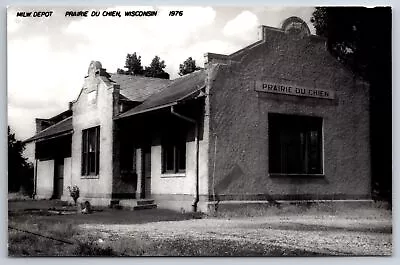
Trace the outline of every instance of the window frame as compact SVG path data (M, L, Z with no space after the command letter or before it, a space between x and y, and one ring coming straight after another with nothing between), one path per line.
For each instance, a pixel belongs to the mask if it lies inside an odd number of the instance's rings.
M324 156L323 133L323 117L291 114L273 113L268 113L268 136L269 176L306 176L317 177L324 176ZM289 146L290 142L299 148L288 153L284 146ZM295 158L299 158L297 163L289 160L289 157ZM311 135L317 133L316 137ZM318 139L312 140L313 137Z
M186 161L187 151L186 144L186 140L183 136L182 138L164 139L161 145L161 172L162 176L185 176L186 172ZM169 159L165 156L170 153L172 153L172 165L167 165ZM180 158L183 149L184 159L183 168L182 166ZM167 151L167 147L168 148L173 149ZM173 152L167 152L171 150Z
M100 157L100 126L93 127L82 130L82 142L81 159L81 176L85 178L98 177L99 173ZM90 147L91 142L93 142L95 148L91 149ZM94 166L90 163L93 162ZM93 136L94 140L91 138Z

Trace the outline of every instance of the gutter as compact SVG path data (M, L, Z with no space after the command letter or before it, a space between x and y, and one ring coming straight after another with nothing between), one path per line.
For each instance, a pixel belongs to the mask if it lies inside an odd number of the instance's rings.
M56 134L49 136L45 136L37 138L31 141L28 142L31 142L33 141L40 142L52 139L57 138L68 135L73 134L73 130L72 129L70 130Z
M112 119L117 120L124 118L130 117L134 115L145 113L161 109L173 106L179 103L177 102L171 102L173 103L168 103L163 105L150 108L135 112L135 113L128 115L123 115L130 111L130 110L127 111L122 113Z
M36 157L35 162L34 178L34 190L32 196L33 199L36 199L37 191L37 170L38 160ZM36 150L36 145L35 148Z
M193 211L196 213L199 200L199 149L198 126L199 128L198 123L197 121L193 119L178 113L174 111L174 106L171 106L170 111L170 113L179 118L194 124L195 126L195 132L196 152L196 167L195 188L195 197L192 203Z

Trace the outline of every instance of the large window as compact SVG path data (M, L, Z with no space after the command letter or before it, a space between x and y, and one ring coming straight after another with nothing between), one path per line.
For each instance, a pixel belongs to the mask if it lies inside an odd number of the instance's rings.
M100 143L100 127L99 126L88 129L82 131L82 176L91 176L98 175L99 171L99 165Z
M181 140L165 141L162 145L162 173L181 173L185 172L186 168L186 143L185 139L179 139Z
M316 117L300 116L276 114L269 114L269 172L272 174L322 174L322 118Z

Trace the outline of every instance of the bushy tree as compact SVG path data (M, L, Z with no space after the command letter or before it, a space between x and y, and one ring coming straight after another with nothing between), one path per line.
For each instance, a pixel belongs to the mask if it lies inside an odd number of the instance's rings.
M27 162L27 159L23 156L23 152L25 148L25 144L21 141L16 139L15 134L16 133L12 133L10 128L8 125L8 190L12 192L16 192L21 190L21 188L31 196L33 189L33 166Z
M121 74L139 75L143 75L143 67L141 64L141 56L138 56L135 51L133 54L127 54L125 63L125 67L127 70L128 71L121 70L123 69L118 69L117 72L119 70Z
M189 57L182 63L184 64L180 64L179 69L180 69L179 74L181 76L191 73L197 70L200 70L200 67L196 66L196 61L191 58L193 57Z
M117 74L128 74L127 71L126 71L122 69L118 68L117 70Z
M151 66L145 67L144 75L147 77L154 77L158 78L169 79L169 74L164 71L164 69L166 66L164 60L161 60L159 56L156 55L153 59L150 65Z
M327 48L335 57L355 73L370 82L370 116L372 180L373 192L378 198L384 198L391 202L392 186L392 129L391 124L392 74L392 12L390 7L377 7L373 8L357 7L317 7L312 15L311 21L316 29L316 34L327 37Z

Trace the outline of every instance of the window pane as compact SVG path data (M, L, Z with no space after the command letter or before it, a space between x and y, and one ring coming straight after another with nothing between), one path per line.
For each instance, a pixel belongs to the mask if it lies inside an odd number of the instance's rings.
M186 168L186 143L187 142L182 139L173 139L168 143L164 143L162 147L163 149L162 153L163 157L162 156L163 162L162 160L163 166L162 171L165 172L174 172L172 173L180 172L184 172Z
M86 130L82 132L82 142L83 140L82 144L83 152L86 153L88 149L87 144L87 133L88 131Z
M96 165L95 174L98 175L99 173L100 156L100 127L96 127Z
M87 130L84 130L82 133L82 163L81 174L83 175L87 175L88 172L87 167L88 163L87 162L88 157L87 156L88 152L87 154Z
M82 131L82 175L97 175L99 170L99 146L100 141L99 137L100 131L100 127L96 127Z
M82 156L82 175L87 175L88 171L87 173L87 164L88 166L87 160L88 158L87 153L83 153Z
M96 172L95 156L95 152L91 153L89 153L89 173L91 174L95 174Z
M176 158L177 156L177 167L178 171L184 171L186 168L186 143L184 142L178 145L176 149L177 153Z
M270 173L299 174L322 174L322 169L321 158L322 144L321 140L322 120L321 118L301 116L274 114L269 114L269 169Z
M164 170L167 171L174 171L174 147L171 145L167 145L165 146L164 147Z
M304 143L303 135L299 132L295 130L291 131L286 130L282 131L282 136L280 140L281 150L282 148L281 155L282 153L281 160L281 173L297 173L302 171L303 154L302 154Z
M312 173L316 173L320 172L320 167L321 163L320 158L320 152L319 148L320 146L319 135L318 131L310 131L309 134L309 151L308 156L309 154L309 160L308 171Z
M96 131L95 129L91 129L90 131L89 129L89 152L95 152L96 150Z

